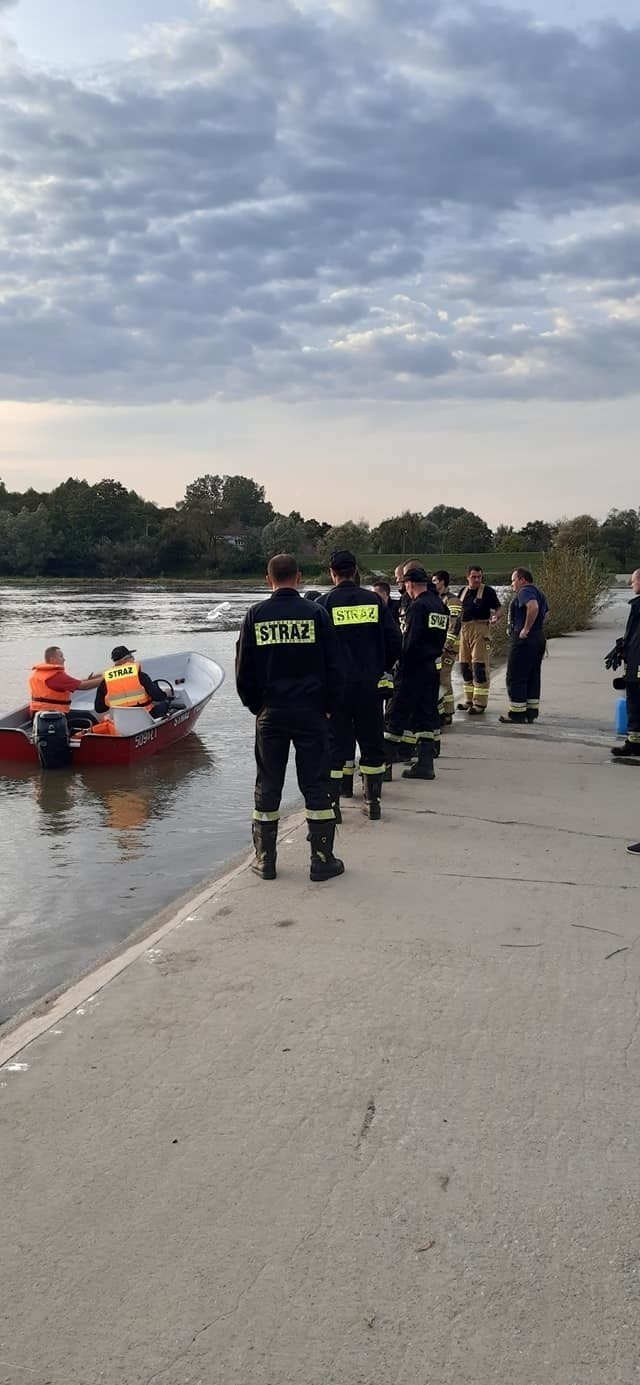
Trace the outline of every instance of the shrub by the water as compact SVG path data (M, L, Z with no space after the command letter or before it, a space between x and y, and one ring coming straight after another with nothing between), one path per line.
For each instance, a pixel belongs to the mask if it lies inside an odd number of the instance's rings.
M553 636L587 629L591 624L595 614L605 599L609 583L605 573L595 559L588 557L584 549L572 549L554 548L545 554L534 577L537 585L545 592L550 610L550 617L546 626L547 636Z

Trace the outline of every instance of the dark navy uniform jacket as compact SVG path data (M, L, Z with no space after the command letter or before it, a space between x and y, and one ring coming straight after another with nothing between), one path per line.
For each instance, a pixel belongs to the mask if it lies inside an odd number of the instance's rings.
M304 599L295 588L280 588L268 598L252 607L245 616L236 648L236 686L241 700L255 716L265 707L285 708L289 705L304 703L312 713L332 713L342 700L343 680L335 632L327 612L316 602Z

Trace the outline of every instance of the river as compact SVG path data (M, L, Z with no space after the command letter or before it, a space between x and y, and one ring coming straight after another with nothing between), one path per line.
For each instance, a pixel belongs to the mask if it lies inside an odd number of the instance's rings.
M50 643L62 645L68 671L81 678L108 665L112 645L126 642L141 657L195 649L215 659L226 671L226 681L202 714L196 731L165 756L161 754L135 769L42 772L0 764L0 1023L50 990L71 979L117 945L159 910L204 880L249 842L254 774L253 719L240 705L234 686L233 667L236 632L207 621L207 613L220 602L229 601L237 621L247 606L265 594L264 590L235 593L164 590L154 587L101 587L83 583L41 587L0 586L0 681L3 713L25 703L29 670ZM296 781L288 776L285 804L296 801Z

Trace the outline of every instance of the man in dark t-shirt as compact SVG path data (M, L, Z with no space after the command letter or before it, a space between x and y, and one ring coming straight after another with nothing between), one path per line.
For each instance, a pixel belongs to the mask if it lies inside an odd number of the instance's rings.
M502 723L532 723L537 720L539 709L542 661L546 646L544 626L550 612L545 594L534 584L532 574L528 569L521 567L513 570L511 583L514 594L509 613L510 641L506 678L509 706L507 715L499 717Z
M459 709L467 711L471 715L481 715L485 712L488 700L490 679L490 627L497 622L502 613L501 603L495 589L484 582L483 569L472 564L467 571L467 583L459 595L462 608L462 618L460 648L460 663L464 686L464 701L458 704Z

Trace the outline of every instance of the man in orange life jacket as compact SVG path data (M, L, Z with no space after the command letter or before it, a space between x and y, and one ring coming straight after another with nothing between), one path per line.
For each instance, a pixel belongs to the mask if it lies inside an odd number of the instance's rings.
M153 718L160 718L168 714L170 701L166 694L155 681L151 679L134 659L135 652L120 644L111 650L113 666L106 670L99 682L95 700L95 711L101 714L114 709L138 707L148 711Z
M41 711L58 711L68 714L71 709L72 696L75 691L97 688L101 681L101 675L96 676L92 675L85 679L74 678L66 672L64 654L58 646L50 646L45 650L43 663L35 665L32 670L29 682L31 715Z

